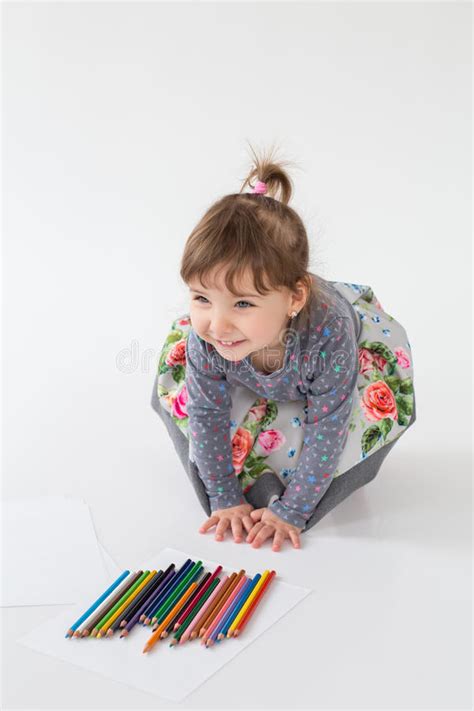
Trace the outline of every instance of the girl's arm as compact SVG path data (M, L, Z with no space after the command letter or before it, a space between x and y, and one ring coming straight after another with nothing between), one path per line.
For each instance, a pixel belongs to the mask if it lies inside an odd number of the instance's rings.
M188 393L187 410L189 417L189 434L193 457L210 500L211 511L247 503L239 481L236 477L232 461L232 445L230 435L231 400L227 378L215 352L211 353L211 347L191 329L186 344L186 372L185 381Z
M290 524L303 528L331 483L347 438L353 399L353 392L357 382L359 366L357 338L353 321L350 317L336 317L326 327L327 338L309 360L309 369L302 379L306 382L308 406L304 429L304 442L296 470L283 495L269 506L269 510Z

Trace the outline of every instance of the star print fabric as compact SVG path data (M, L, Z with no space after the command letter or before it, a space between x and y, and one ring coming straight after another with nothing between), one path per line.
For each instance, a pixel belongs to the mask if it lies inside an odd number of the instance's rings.
M187 410L189 417L189 438L192 457L197 465L208 495L212 511L247 503L240 484L235 475L232 459L232 447L230 437L230 428L231 398L225 374L209 353L208 345L192 329L186 343L186 383L188 395Z
M354 389L357 383L358 369L358 348L352 320L348 318L336 318L325 327L326 338L316 351L317 362L305 367L304 378L307 402L307 413L304 425L303 447L296 470L283 495L268 507L275 514L290 524L303 528L329 487L348 436Z
M295 333L287 346L282 368L269 374L264 374L253 367L249 356L239 361L228 361L221 356L212 345L202 339L191 328L186 344L186 383L188 395L187 408L189 418L191 451L210 500L211 511L247 502L232 464L232 444L229 431L232 403L229 386L240 383L261 396L280 402L306 400L303 446L296 469L283 495L267 507L279 518L302 529L331 483L347 438L354 391L357 384L358 371L357 316L349 303L336 292L334 298L313 306L303 328Z

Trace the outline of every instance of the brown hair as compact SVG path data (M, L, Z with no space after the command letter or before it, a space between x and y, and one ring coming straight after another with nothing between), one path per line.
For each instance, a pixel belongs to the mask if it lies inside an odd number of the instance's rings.
M249 267L253 277L255 289L262 295L274 289L285 287L296 293L298 281L303 281L309 289L305 305L300 312L301 317L309 314L311 300L319 295L318 283L309 269L309 242L304 224L295 210L288 205L293 191L292 182L284 167L288 162L275 160L272 152L259 157L251 146L254 162L238 193L226 195L214 203L206 212L187 239L181 263L180 274L186 284L196 276L206 288L206 277L216 268L226 267L225 284L231 293L238 295L238 280ZM265 194L243 192L247 186L253 188L257 180L265 182L268 186ZM300 317L296 317L292 322L295 326Z

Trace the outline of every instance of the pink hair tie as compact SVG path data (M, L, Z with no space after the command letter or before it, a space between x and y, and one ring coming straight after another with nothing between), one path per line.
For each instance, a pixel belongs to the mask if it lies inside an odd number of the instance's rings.
M263 194L267 191L267 185L266 183L258 180L255 186L252 191L252 193Z

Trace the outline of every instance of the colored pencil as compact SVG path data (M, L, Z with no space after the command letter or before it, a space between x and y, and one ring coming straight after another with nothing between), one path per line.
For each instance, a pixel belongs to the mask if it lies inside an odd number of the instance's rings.
M163 589L160 595L159 594L154 602L150 606L147 612L146 617L143 623L145 625L151 624L153 614L157 607L161 605L177 587L187 574L193 567L195 563L189 559Z
M156 643L160 638L161 633L176 612L186 604L186 601L197 587L197 583L193 582L189 588L185 591L183 596L177 601L175 607L171 609L168 615L158 627L148 640L143 650L143 653L147 653Z
M219 574L223 567L220 564L214 571L211 576L210 572L207 577L208 579L203 587L199 591L199 597L209 588L213 581ZM198 597L192 600L178 619L175 625L176 630L188 614L191 608L198 600Z
M102 637L104 632L102 630L109 620L121 606L130 596L134 591L149 574L149 570L143 572L124 595L99 623L98 622L96 637L98 638Z
M150 572L149 576L143 580L143 581L134 592L117 611L112 617L108 624L108 628L106 632L107 636L111 637L119 626L120 622L132 611L135 606L137 600L141 597L142 593L146 593L151 583L153 583L157 575L157 570Z
M194 639L198 634L200 622L206 617L206 611L210 609L210 607L221 595L226 586L229 577L225 576L213 592L201 609L199 613L186 630L180 641L181 644L189 638ZM195 633L194 637L190 637L194 629Z
M122 637L126 637L134 626L138 623L143 615L143 612L149 604L147 599L140 608L139 608L130 621L128 621L120 636ZM164 581L165 583L165 578L164 577L163 579L158 585L159 589ZM168 577L173 574L173 571L168 571L167 576ZM155 592L151 595L154 596Z
M159 570L156 576L152 578L134 601L132 605L126 610L118 621L121 628L124 627L139 608L143 607L144 603L150 600L153 594L163 579L164 574L164 570Z
M215 578L212 582L210 586L191 609L187 617L183 621L178 629L174 632L174 638L169 645L173 646L179 643L184 633L191 623L205 602L211 595L214 590L219 584L220 580L219 578Z
M139 623L147 624L147 614L153 609L155 602L159 599L165 589L170 585L171 581L175 579L177 575L176 570L169 570L163 578L158 587L153 594L151 598L147 602L143 609L139 619Z
M96 622L102 618L107 612L131 585L135 577L135 573L130 573L127 577L99 607L84 622L79 628L75 630L73 637L76 638L85 637L89 635Z
M225 606L229 598L233 593L235 589L239 584L241 579L245 576L245 571L241 570L231 582L221 599L215 605L202 625L199 632L199 636L202 637L213 622L221 609Z
M234 589L219 611L215 618L206 631L201 639L201 644L205 644L207 646L208 639L223 617L230 608L242 589L246 584L248 580L246 576L243 576L238 582ZM210 644L213 644L212 640Z
M270 573L270 570L265 570L262 576L260 576L256 584L253 588L244 604L240 609L232 621L230 625L226 625L226 629L223 630L223 634L230 638L239 623L257 595L260 589L265 583L266 580Z
M252 605L247 611L243 618L240 622L238 626L234 631L234 638L238 637L241 633L246 625L248 621L254 613L261 599L267 590L271 582L276 575L275 571L273 569L270 574L267 578L264 585L262 586L256 599L254 600Z
M160 618L167 614L170 609L181 595L183 590L188 586L189 582L193 581L200 573L202 566L202 561L197 561L177 586L164 601L154 612L152 618L152 625L156 622L160 623L161 622Z
M204 574L202 578L199 581L199 575L196 581L198 586L189 600L188 599L187 607L192 608L193 604L199 596L203 588L206 584L211 575L209 571ZM182 615L182 611L178 611L169 623L166 628L162 633L161 636L164 640L170 633L174 631L176 625L178 620ZM204 571L203 569L199 573L200 576Z
M225 636L227 630L245 605L246 605L249 598L261 578L261 574L257 573L249 582L234 603L232 608L221 621L221 622L217 629L215 630L212 638L216 641L220 642Z
M129 574L130 570L126 570L109 586L106 591L101 594L83 614L68 630L65 636L66 638L70 638L74 632L91 614L117 587Z
M156 575L156 571L146 571L132 587L123 602L117 606L116 611L112 610L104 624L102 624L97 635L97 639L101 638L108 632L110 627L113 623L129 605L139 593L150 579L151 575Z
M90 633L90 637L95 637L98 633L101 620L105 618L106 616L121 599L123 600L135 583L140 577L144 573L141 570L131 574L130 578L127 579L127 584L125 588L119 596L114 596L113 604L108 606L102 615L98 619L91 628Z
M183 580L181 584L164 604L163 608L153 625L152 629L155 630L160 626L163 620L164 616L168 616L168 612L170 608L175 606L175 602L181 598L186 590L189 588L192 583L196 583L196 587L194 590L192 595L187 600L188 603L195 595L200 583L199 579L204 569L198 569L193 571L189 571L189 577ZM168 619L168 624L165 628L169 625L171 621L177 619L176 616ZM178 612L178 608L175 608L175 613ZM179 608L180 612L185 608Z

